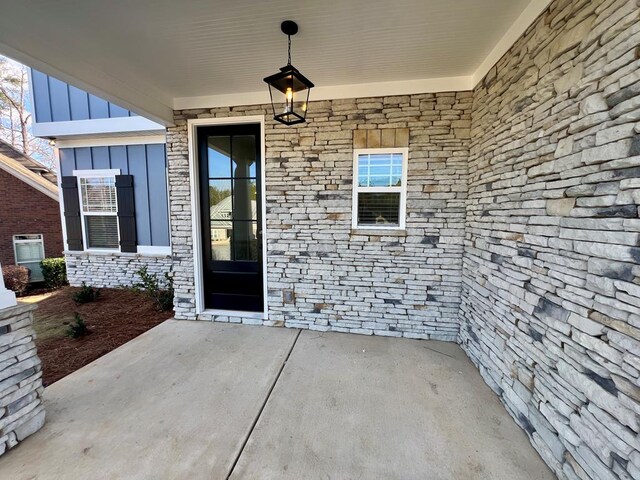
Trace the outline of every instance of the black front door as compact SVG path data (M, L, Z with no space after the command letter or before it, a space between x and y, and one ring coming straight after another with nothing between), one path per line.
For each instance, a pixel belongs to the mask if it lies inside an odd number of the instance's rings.
M260 124L242 125L206 127L197 129L200 176L205 307L215 309L263 312L263 295L261 197L261 170Z

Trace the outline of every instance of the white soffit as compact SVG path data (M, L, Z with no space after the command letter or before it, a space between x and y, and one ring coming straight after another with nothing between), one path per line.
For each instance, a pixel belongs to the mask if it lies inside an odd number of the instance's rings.
M300 24L300 32L292 38L293 64L316 84L311 95L314 100L472 89L546 7L551 0L274 0L258 2L251 0L135 0L24 0L3 5L0 17L0 52L165 125L172 122L172 109L195 108L263 103L269 100L266 86L261 79L286 64L286 38L279 30L281 20L292 19Z

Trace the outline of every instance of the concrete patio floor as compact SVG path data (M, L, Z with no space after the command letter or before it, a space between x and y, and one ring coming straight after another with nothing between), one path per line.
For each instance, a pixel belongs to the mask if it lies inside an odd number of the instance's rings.
M308 479L468 479L542 480L555 478L456 344L273 328L169 320L46 389L47 422L43 429L0 458L0 478L13 479Z

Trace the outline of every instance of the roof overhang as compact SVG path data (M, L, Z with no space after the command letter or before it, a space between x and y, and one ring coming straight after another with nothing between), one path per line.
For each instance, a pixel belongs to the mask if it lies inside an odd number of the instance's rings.
M371 2L367 0L335 0L313 1L271 0L267 2L225 2L221 0L192 0L177 2L149 0L125 1L84 0L80 2L51 2L47 0L29 0L5 5L0 20L0 52L41 71L95 94L163 125L173 124L173 109L200 108L268 103L270 98L261 78L277 70L286 52L286 39L279 30L280 21L290 18L300 23L300 32L293 39L293 63L318 86L311 91L311 100L422 93L473 89L489 70L547 7L551 0L401 0L394 2Z
M0 168L35 189L46 195L54 200L59 201L58 191L58 187L49 181L43 178L22 165L18 162L4 155L0 154Z

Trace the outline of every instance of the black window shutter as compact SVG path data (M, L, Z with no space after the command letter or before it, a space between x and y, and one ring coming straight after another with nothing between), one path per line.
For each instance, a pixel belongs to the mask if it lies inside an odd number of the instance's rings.
M68 249L71 251L83 251L83 240L80 209L78 184L76 176L62 176L61 183L63 197L64 219L66 227Z
M117 193L117 211L119 223L120 245L122 252L137 252L136 224L135 215L134 188L133 179L133 175L115 175L115 182Z

